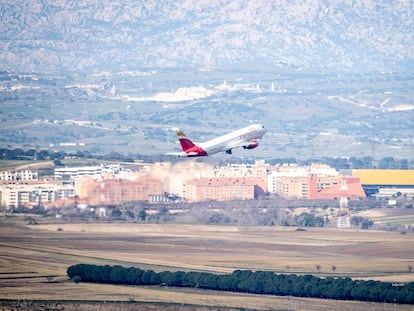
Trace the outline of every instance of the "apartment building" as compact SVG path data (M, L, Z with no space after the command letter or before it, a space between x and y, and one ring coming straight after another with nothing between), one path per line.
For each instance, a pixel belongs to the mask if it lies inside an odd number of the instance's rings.
M116 205L132 201L148 201L151 196L161 196L163 193L163 182L153 177L144 176L136 180L131 180L115 178L99 180L95 180L90 177L83 178L77 186L77 193L81 201L93 206L108 205Z
M55 171L55 179L60 180L68 180L68 179L77 177L82 176L86 176L101 175L102 173L102 166L86 166L82 167L66 167L56 168Z
M268 190L267 180L268 172L270 165L264 162L266 161L263 160L259 160L261 161L256 161L252 166L252 176L261 182L259 184L263 191L267 192Z
M337 178L330 179L325 177L321 179L315 174L308 174L308 198L311 199L346 199L350 198L354 199L365 198L366 196L362 186L359 178L348 176L341 175Z
M255 178L256 181L265 193L267 190L267 173L269 166L264 160L259 160L252 164L238 164L232 163L225 166L218 166L214 168L213 173L210 177L217 177L240 178Z
M216 166L209 175L209 177L219 177L217 178L224 177L234 178L241 177L250 177L252 174L252 165L250 164L244 164L230 163L224 166Z
M37 172L33 172L30 170L21 170L19 171L14 171L16 172L8 171L0 171L0 180L2 183L6 183L24 181L34 181L38 180L38 174Z
M12 209L25 207L30 208L36 206L42 206L54 201L66 198L74 198L74 190L73 186L48 183L49 184L11 184L0 186L1 206L7 209Z
M56 168L54 172L55 178L56 180L60 180L64 183L73 183L73 180L77 178L81 178L85 176L100 176L108 174L116 175L120 177L125 177L132 174L131 170L125 168L119 164L100 164L102 165L94 166L70 167Z
M274 185L274 192L281 196L286 197L307 198L308 194L308 184L306 176L297 176L293 177L287 176L281 176Z
M185 186L185 199L189 201L195 202L215 200L216 201L239 200L250 200L254 199L255 191L255 187L257 184L257 180L253 178L247 178L215 177L217 178L208 178L194 179L188 182Z
M305 198L309 198L309 175L317 176L317 191L330 187L335 186L339 183L340 177L339 173L334 169L326 165L319 164L315 164L308 166L300 166L296 164L291 165L281 165L275 166L271 172L267 176L267 188L270 193L275 193L285 197Z

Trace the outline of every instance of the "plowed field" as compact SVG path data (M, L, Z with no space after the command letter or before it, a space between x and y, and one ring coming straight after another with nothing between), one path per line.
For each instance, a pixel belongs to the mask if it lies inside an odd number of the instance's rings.
M6 306L22 302L27 310L41 310L40 303L47 307L83 310L138 310L150 309L175 310L179 309L200 310L230 309L287 310L394 310L395 305L285 297L266 296L164 287L118 286L94 284L76 284L66 279L66 268L73 264L84 263L132 266L159 271L167 270L204 271L219 273L229 273L236 269L267 270L283 273L305 273L323 276L347 276L358 279L371 279L397 282L414 281L414 272L408 272L414 265L414 235L408 234L368 231L328 229L316 229L301 231L288 227L249 227L164 224L160 225L136 224L73 224L33 225L15 224L9 220L1 219L0 234L0 297L3 301L0 310L8 310ZM412 310L414 306L400 306L397 310Z

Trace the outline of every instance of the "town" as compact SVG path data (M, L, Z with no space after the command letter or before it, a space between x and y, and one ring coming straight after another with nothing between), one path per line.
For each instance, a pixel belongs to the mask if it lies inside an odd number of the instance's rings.
M326 164L316 163L307 165L281 163L271 164L263 160L257 160L253 163L229 163L221 165L192 161L168 162L101 163L97 165L77 166L55 166L52 175L40 176L36 170L27 169L0 171L1 210L8 213L31 213L69 219L79 218L90 221L125 220L129 221L211 223L268 225L329 226L344 228L356 226L367 228L375 224L370 218L353 215L358 212L379 208L398 209L404 212L412 210L414 194L414 170L386 169L360 169L338 170ZM393 229L411 230L411 223ZM384 228L378 223L375 228ZM390 229L389 223L385 228Z

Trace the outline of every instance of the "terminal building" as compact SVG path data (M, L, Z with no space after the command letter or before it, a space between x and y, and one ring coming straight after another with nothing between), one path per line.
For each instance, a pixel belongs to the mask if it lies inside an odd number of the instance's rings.
M414 196L414 170L378 169L354 169L351 176L359 178L363 188L367 196L388 197L400 194L410 196Z

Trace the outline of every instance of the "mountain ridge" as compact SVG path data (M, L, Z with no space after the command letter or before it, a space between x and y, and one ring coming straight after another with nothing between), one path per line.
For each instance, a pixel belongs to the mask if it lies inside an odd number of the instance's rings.
M413 1L348 1L340 2L328 0L300 1L229 1L225 0L205 1L190 0L145 2L126 1L120 2L91 0L79 2L40 0L34 1L18 0L14 1L3 1L0 5L2 32L0 41L2 70L29 72L117 70L146 67L213 66L222 66L248 63L273 64L283 67L297 67L348 70L403 70L413 65L414 29L412 19Z

